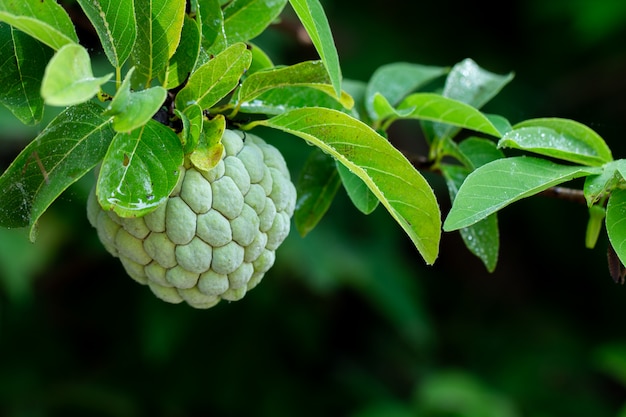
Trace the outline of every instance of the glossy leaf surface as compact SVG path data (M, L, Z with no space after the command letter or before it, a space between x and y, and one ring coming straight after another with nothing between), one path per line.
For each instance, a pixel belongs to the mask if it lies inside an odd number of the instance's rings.
M580 164L594 166L601 165L612 160L612 154L605 142L598 134L588 127L572 120L552 118L545 119L534 119L525 121L514 126L513 130L504 135L499 142L498 146L502 148L514 148L532 152L542 155Z
M56 1L28 0L0 0L0 21L3 21L24 32L45 44L56 50L69 43L78 43L78 38L73 24L65 10Z
M29 226L31 230L30 236L33 241L35 237L34 226L40 217L61 193L95 166L103 158L114 135L109 120L101 116L101 108L93 103L84 103L78 106L70 107L61 113L47 126L45 130L22 151L0 178L0 187L3 191L3 197L0 201L0 225L4 227L20 227Z
M375 194L369 189L366 183L353 173L343 164L337 164L337 170L340 175L341 181L347 193L355 207L364 214L370 214L379 206L379 201Z
M197 22L191 18L185 15L184 23L181 34L181 41L176 51L169 61L164 75L162 84L164 88L169 89L177 87L187 80L189 75L193 70L196 64L200 50L201 34Z
M441 231L440 211L431 187L402 154L385 139L365 124L343 113L334 110L319 108L306 108L293 110L267 120L253 123L278 129L300 137L331 155L362 179L410 237L427 264L433 263L437 256Z
M78 2L95 29L101 42L104 51L110 63L117 68L121 67L131 54L137 35L137 28L135 16L134 1L104 0L78 0Z
M24 124L34 124L39 122L43 116L44 102L40 94L41 81L47 64L53 55L53 50L33 38L5 23L0 23L0 74L0 83L3 87L0 91L0 102L4 105Z
M302 237L306 236L319 222L327 212L341 184L341 180L337 171L335 160L331 157L318 149L314 149L310 154L300 172L299 178L296 185L297 193L297 201L294 216L295 225L299 233Z
M136 217L144 215L152 211L165 201L176 185L183 161L183 150L177 135L169 128L151 119L146 125L129 133L118 133L115 137L104 158L98 179L96 191L100 205L106 210L112 210L122 217Z
M85 48L77 44L68 44L59 49L49 62L45 72L41 87L41 94L47 104L55 106L69 106L84 102L94 97L100 91L100 86L109 80L113 74L101 77L94 77L91 66L91 62L89 54Z
M475 108L463 102L432 93L416 93L409 96L400 103L397 109L403 112L398 115L404 118L412 118L442 123L476 131L499 137L500 133L487 117Z
M601 169L592 167L558 165L547 160L529 157L512 157L497 160L478 168L469 175L459 190L449 214L444 224L444 230L449 231L469 226L485 218L491 214L518 200L538 193L551 187L576 178L600 173Z

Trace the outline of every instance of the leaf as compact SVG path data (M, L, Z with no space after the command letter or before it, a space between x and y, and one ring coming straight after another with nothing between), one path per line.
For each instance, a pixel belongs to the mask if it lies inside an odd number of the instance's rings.
M0 91L0 102L4 105L24 124L35 124L42 120L44 108L44 102L40 94L41 83L47 63L53 55L53 50L31 37L7 24L0 23L0 78L0 83L3 87Z
M329 83L328 75L321 61L307 61L286 67L269 69L251 74L244 80L238 93L237 102L243 102L250 101L271 89L279 87L291 86L301 84L307 85L316 83L320 84Z
M382 95L391 106L395 106L405 97L409 94L425 84L441 76L449 70L443 67L427 66L403 62L399 62L381 66L375 71L367 85L365 106L369 115L374 121L382 118L377 113L374 107L374 99L377 93Z
M431 121L443 123L484 133L494 136L499 137L500 133L487 117L475 108L463 102L432 93L416 93L409 96L402 101L398 107L399 116L403 118L411 118Z
M271 69L274 65L270 57L257 45L248 42L248 48L252 55L252 59L251 64L247 72L248 76L262 70Z
M196 104L186 108L183 113L189 122L189 128L188 135L183 143L185 155L191 153L197 146L200 140L204 123L202 110L200 106Z
M197 62L200 50L201 32L195 20L185 15L184 24L182 30L180 43L175 53L171 58L168 63L162 84L164 88L169 89L179 86L185 82L193 70Z
M210 11L206 14L203 7L203 33L206 33L204 45L210 54L218 54L228 47L239 42L246 42L258 36L271 24L277 19L287 3L287 0L235 0L228 3L224 9L216 9L219 5L217 1L213 0L206 3L210 3Z
M614 249L622 264L626 264L626 190L618 189L611 193L608 202L606 212L606 219L605 221L608 237Z
M0 21L3 21L24 32L43 43L56 50L69 43L78 43L78 39L72 22L65 10L56 1L28 0L0 0Z
M513 79L513 72L505 75L500 75L484 70L471 59L465 59L454 66L448 75L442 93L443 96L460 101L478 109L479 109L495 96L501 89ZM434 124L433 128L436 137L453 137L459 129L448 125Z
M429 265L437 258L441 229L440 211L432 189L419 172L415 170L406 158L385 139L365 124L339 111L321 108L306 108L292 110L267 120L255 122L247 126L262 125L278 129L300 137L330 154L364 181L413 241L422 256Z
M189 156L190 160L196 168L202 171L208 172L216 166L220 161L224 151L224 145L220 142L226 127L226 121L224 115L218 115L210 120L205 120L203 124L203 129L201 137L197 145Z
M134 45L137 35L137 28L134 5L134 0L127 1L111 0L78 0L78 2L95 29L100 40L105 53L110 63L117 68L121 68L130 55Z
M355 207L363 213L367 215L373 212L379 204L379 200L375 195L368 187L366 183L348 169L348 168L341 164L337 164L337 170L340 175L342 184Z
M341 184L341 180L337 171L337 166L334 159L319 149L315 149L310 154L300 172L300 176L296 185L298 199L296 205L294 216L295 225L302 238L315 228L328 210Z
M111 102L103 114L104 115L113 117L113 128L118 132L128 132L145 125L162 106L167 96L167 92L164 87L158 86L141 91L131 92L130 87L131 80L134 69L134 67L129 70L124 81Z
M601 169L593 167L559 165L546 160L530 157L513 157L496 160L478 168L469 175L459 190L449 214L444 223L444 231L450 231L469 226L512 203L521 199L538 193L551 187L576 178L600 173Z
M176 108L183 109L194 104L200 105L202 109L207 109L214 105L228 94L238 85L239 81L245 70L249 67L251 60L251 53L246 49L246 45L241 42L230 47L202 66L192 74L184 88L179 91L176 97Z
M224 17L221 5L219 0L197 0L198 6L196 12L196 19L200 24L200 29L202 36L202 45L208 49L215 43L219 34L223 39L224 33ZM222 42L222 47L225 47L225 42Z
M343 111L348 110L337 99L320 90L301 86L290 86L270 90L262 94L255 99L249 102L242 102L239 110L243 113L251 113L275 115L281 114L286 111L299 108L314 107L323 107ZM352 100L348 99L349 95L346 99L346 106L350 106Z
M128 133L118 133L114 138L104 158L97 183L96 193L100 204L104 210L112 210L122 217L137 217L142 216L154 210L167 199L177 183L183 161L182 147L176 134L169 128L151 119L145 126Z
M497 215L494 213L472 225L459 230L461 236L467 249L482 261L488 271L493 272L497 264L499 249L499 230L498 226ZM442 164L441 169L449 191L451 201L454 201L459 189L471 171L469 169L455 165Z
M58 106L69 106L84 102L95 96L100 90L100 86L109 80L112 74L101 77L94 77L91 67L90 55L85 48L77 44L67 44L57 51L47 65L41 85L41 94L47 105Z
M148 88L153 79L159 76L166 68L169 60L174 54L179 44L185 12L185 2L181 1L159 0L135 0L136 21L138 30L136 42L131 54L133 65L138 69L134 77L133 84L137 89Z
M0 178L0 186L3 191L3 197L0 201L0 225L5 228L30 226L30 240L35 241L35 226L39 218L62 192L88 172L103 158L114 135L108 120L100 115L102 109L94 103L84 103L77 106L70 107L59 114L36 139L26 146Z
M618 184L626 178L626 160L621 159L606 163L602 168L602 173L598 175L593 175L586 178L584 185L584 195L588 205L590 207L601 199L606 197Z
M500 158L504 158L506 156L497 147L495 143L487 139L475 137L470 137L458 143L458 148L470 163L469 168L474 169Z
M338 55L328 21L322 6L318 0L288 0L302 23L325 66L330 77L336 96L339 97L341 93L341 83L342 75Z
M512 131L503 136L498 144L501 148L506 147L524 150L547 156L556 158L575 163L592 166L598 166L613 160L611 152L605 142L598 134L588 127L572 120L555 118L544 118L524 121L514 126Z

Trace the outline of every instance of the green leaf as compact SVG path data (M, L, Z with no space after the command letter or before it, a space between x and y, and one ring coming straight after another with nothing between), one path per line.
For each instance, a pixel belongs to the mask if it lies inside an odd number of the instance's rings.
M619 189L612 192L609 198L606 213L606 218L605 223L609 239L622 264L626 264L626 190Z
M272 23L277 19L287 3L287 0L235 0L228 3L226 7L222 10L222 15L217 14L203 15L204 19L211 19L205 26L209 26L207 39L214 39L208 50L210 53L215 54L236 43L241 42L245 42L258 36ZM213 9L215 6L215 2L213 2Z
M442 95L449 98L457 100L476 108L479 109L495 96L507 84L513 79L513 72L505 75L500 75L484 70L471 59L466 59L455 65L447 76ZM432 127L437 138L446 137L452 137L458 132L458 128L448 125L436 124Z
M259 71L269 69L275 66L274 65L270 57L258 46L252 43L248 43L248 48L251 52L252 56L252 61L247 73L249 75L253 74Z
M94 77L92 72L90 56L85 48L77 44L67 44L57 51L47 65L41 85L41 94L47 105L58 106L69 106L84 102L95 96L100 90L100 86L109 80L112 74L101 77Z
M4 105L24 124L36 124L43 118L44 102L40 94L41 83L47 63L53 55L53 51L45 45L7 24L0 23L0 74L0 83L3 87L0 91L0 102Z
M113 128L118 132L128 132L146 124L161 107L166 99L167 93L164 87L158 86L141 91L131 92L130 87L132 75L134 71L134 66L127 74L124 81L118 90L115 96L103 114L109 116L113 116Z
M200 106L196 104L186 108L183 113L189 122L189 128L188 135L183 143L185 155L191 153L197 146L200 140L203 129L204 119L202 110Z
M138 69L134 76L133 85L139 89L149 87L152 80L158 77L166 68L169 60L174 54L179 44L184 19L186 2L182 1L160 0L135 0L136 19L138 30L135 44L131 54L133 65Z
M399 117L426 120L456 126L499 137L500 133L487 117L475 108L460 101L432 93L416 93L409 96L402 101L398 107Z
M100 204L104 210L112 210L122 217L139 217L151 212L166 200L176 185L183 162L183 152L181 144L177 136L170 128L151 119L146 125L129 133L118 133L114 138L104 158L97 183L96 193Z
M56 50L69 43L78 43L78 39L72 22L65 10L56 1L28 0L0 0L0 21L3 21L24 32L45 44Z
M585 239L585 247L589 249L593 249L596 244L602 227L603 221L606 216L606 209L602 206L597 205L593 205L589 207L589 219L587 225Z
M318 0L290 0L289 2L298 16L323 62L329 74L336 96L339 97L342 90L341 85L342 75L338 55L327 18L322 6Z
M605 142L598 134L588 127L572 120L555 118L542 118L529 120L516 124L510 132L503 136L497 146L502 148L506 147L529 151L542 155L556 158L575 163L592 166L598 166L613 160L611 152Z
M363 180L410 237L427 263L432 264L437 256L441 229L440 211L432 189L427 182L402 154L385 139L365 124L339 111L321 108L306 108L292 110L267 120L255 122L248 126L262 125L278 129L300 137L331 155Z
M218 115L210 120L204 120L202 134L197 145L189 156L190 160L197 169L207 172L214 168L220 161L224 152L224 148L221 139L226 128L226 121L224 115Z
M474 169L500 158L504 158L505 156L502 151L499 150L494 142L487 139L475 137L469 137L458 144L459 151L463 154L470 164L469 168Z
M241 77L250 64L251 60L251 54L243 43L239 43L230 47L202 66L192 74L184 88L179 91L176 97L176 108L183 109L194 104L200 105L203 109L207 109L216 104L237 86Z
M239 111L243 113L249 113L277 115L289 110L308 107L320 107L329 108L341 111L347 111L346 107L340 103L337 99L320 90L301 86L290 86L270 90L262 94L252 101L241 103ZM348 101L347 105L351 104Z
M590 176L585 179L584 188L584 195L588 205L590 207L601 199L605 197L621 182L626 178L626 160L622 159L606 163L602 168L602 174Z
M365 106L369 115L374 121L382 118L377 113L374 107L374 99L377 93L382 95L391 106L395 106L406 96L420 87L448 72L448 68L443 67L427 66L402 62L385 65L380 67L375 71L367 85Z
M110 63L116 68L120 68L129 57L133 48L137 35L137 26L135 17L134 0L121 1L117 0L78 0L78 2L95 29L100 40L105 53Z
M216 42L218 35L223 36L224 30L224 17L220 1L218 0L197 0L198 6L196 12L196 20L200 23L200 27L202 36L202 43L204 47L209 48ZM221 47L225 47L225 43L222 39Z
M301 170L296 186L298 199L296 205L294 216L295 225L300 235L303 237L313 230L328 210L341 184L341 180L337 171L337 166L334 159L319 149L315 149L310 154Z
M184 24L182 30L180 43L175 53L169 61L166 70L162 84L164 88L169 89L179 86L185 82L189 75L193 70L197 62L200 50L201 33L196 21L185 15Z
M251 74L244 80L238 93L237 102L245 102L250 101L267 91L274 88L298 85L323 84L329 82L328 75L322 61L307 61L286 67L269 69Z
M444 231L451 231L469 226L483 219L510 204L523 198L531 196L558 184L580 177L597 174L601 172L600 168L591 167L559 165L546 160L529 157L512 157L494 161L480 167L471 173L461 187L455 199L451 210L444 224Z
M342 184L343 184L346 191L352 202L358 210L367 215L372 213L379 205L379 201L375 194L369 189L365 182L352 172L345 166L341 164L337 164L337 170L340 175Z
M0 201L0 226L5 227L30 227L30 239L34 241L36 235L34 226L40 217L60 194L89 171L103 158L114 135L109 121L101 116L101 108L94 103L84 103L65 110L52 120L45 130L22 151L0 178L0 186L3 191L3 197Z
M489 272L493 272L497 264L499 249L499 230L498 226L497 215L494 213L472 225L461 229L459 231L466 247L476 256L481 260ZM441 167L442 173L446 181L451 200L454 201L459 189L471 171L467 168L454 165L443 164Z

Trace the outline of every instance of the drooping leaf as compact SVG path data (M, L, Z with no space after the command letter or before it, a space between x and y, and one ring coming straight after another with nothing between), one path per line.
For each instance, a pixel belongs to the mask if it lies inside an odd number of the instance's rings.
M114 138L103 160L97 183L96 193L100 204L104 210L112 210L122 217L137 217L142 216L154 210L167 199L177 183L183 161L183 150L177 135L168 127L151 119L147 124L128 133L117 133Z
M399 104L398 109L401 113L397 116L404 118L411 118L431 121L456 126L499 137L500 133L487 117L475 108L460 101L432 93L416 93L407 97Z
M54 106L69 106L84 102L95 96L100 91L100 86L109 80L112 74L101 77L94 77L91 66L91 62L89 54L85 48L77 44L67 44L58 50L47 65L41 85L41 95L47 104Z
M556 118L542 118L529 120L516 124L511 131L502 137L497 146L503 148L515 148L584 165L597 166L613 160L612 154L605 142L598 134L588 127L576 121Z
M181 35L181 40L176 51L169 61L164 75L162 84L164 88L169 89L176 87L182 84L193 70L199 55L200 49L201 34L197 22L191 18L185 15L184 23Z
M602 173L598 175L593 175L586 178L584 185L584 195L588 205L590 207L602 198L607 196L618 184L626 179L626 160L621 159L606 163L602 168Z
M611 193L608 202L606 212L606 218L605 222L608 236L612 246L614 249L622 264L626 264L626 190L622 189L617 189Z
M109 116L113 116L113 128L118 132L128 132L142 126L147 123L163 104L168 94L164 87L158 86L139 91L131 91L130 87L132 75L134 71L134 67L129 70L124 81L118 90L116 94L103 114Z
M292 110L267 120L252 123L248 126L263 125L281 130L302 138L331 155L362 179L410 237L427 264L433 263L437 256L441 229L440 212L433 191L428 183L403 155L384 138L362 122L338 111L321 108L305 108Z
M4 227L19 227L30 226L30 239L35 240L35 226L38 219L61 193L90 170L103 158L114 135L108 120L101 116L101 108L94 103L84 103L65 110L56 117L37 138L32 141L18 156L0 178L0 187L3 191L3 197L0 201L0 225Z
M460 229L459 231L466 247L476 256L481 260L489 272L494 272L497 263L499 251L499 231L497 218L497 214L493 213L485 218L470 226ZM471 171L467 168L456 165L442 164L441 169L442 173L446 181L451 200L454 201L459 189Z
M121 1L117 0L78 0L78 2L95 29L100 40L105 53L110 63L116 68L120 68L129 57L133 48L137 35L137 28L134 5L134 0Z
M585 247L589 249L593 249L597 242L604 220L606 216L606 210L603 206L597 205L593 205L589 207L589 217L586 230L585 241Z
M78 43L78 38L75 30L74 25L66 12L56 1L28 0L0 0L0 21L3 21L24 32L45 44L56 50L69 43Z
M220 161L224 151L224 145L220 142L226 127L226 121L224 115L218 115L210 120L204 120L202 134L197 145L189 156L190 160L196 168L202 171L208 171L214 168Z
M0 103L4 104L23 124L36 124L43 118L44 102L40 94L41 83L47 63L53 55L53 50L33 38L5 23L0 23L0 83L3 87L0 91Z
M358 210L365 214L370 214L379 206L379 201L375 194L370 190L366 183L353 173L343 164L337 164L337 170L340 175L341 181L346 191L352 202Z
M341 85L342 75L338 55L327 18L322 6L318 0L288 0L302 23L325 66L329 74L336 96L339 97L342 90Z
M444 231L450 231L469 226L512 203L521 199L538 193L551 187L576 178L600 173L601 169L593 167L559 165L543 159L528 157L513 157L496 160L480 167L469 175L459 190L449 214L444 223Z
M235 0L228 3L221 13L208 15L203 11L203 19L208 21L203 26L203 30L207 25L207 39L214 39L210 44L205 43L210 54L217 54L235 43L248 41L258 36L272 23L276 20L287 3L287 0ZM215 1L212 1L212 10L215 10Z
M374 98L376 94L382 95L391 106L395 106L406 96L425 84L441 76L447 72L449 68L430 66L401 62L381 66L375 71L367 85L365 106L369 115L373 120L377 120L381 118L374 109Z
M136 21L138 30L136 42L131 53L133 64L137 69L134 77L133 84L138 90L149 87L153 79L159 77L166 68L169 60L174 54L179 44L185 12L185 1L158 0L135 0Z
M202 109L207 109L214 105L223 98L237 86L241 77L250 64L251 60L251 54L243 43L238 43L228 48L194 72L183 89L179 91L176 97L176 108L183 109L194 104L200 105Z
M294 216L295 225L300 235L303 237L313 230L328 210L341 184L341 180L337 172L335 160L331 157L318 149L314 149L310 154L301 170L296 186L298 199L296 205Z

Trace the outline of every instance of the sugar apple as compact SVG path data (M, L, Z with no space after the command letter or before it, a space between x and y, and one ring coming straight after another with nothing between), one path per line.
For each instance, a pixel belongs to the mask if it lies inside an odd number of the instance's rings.
M172 303L186 302L196 308L210 308L222 299L232 301L241 299L248 291L257 285L274 262L276 250L288 234L296 200L296 192L284 159L278 150L255 135L227 129L222 138L224 151L218 164L209 171L202 171L192 166L182 167L178 184L168 199L154 211L142 217L121 218L112 211L104 211L99 204L94 189L90 194L87 206L88 218L106 249L120 259L127 273L139 283L147 285L157 297Z

